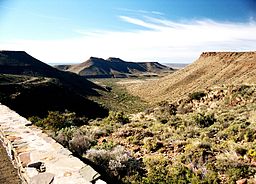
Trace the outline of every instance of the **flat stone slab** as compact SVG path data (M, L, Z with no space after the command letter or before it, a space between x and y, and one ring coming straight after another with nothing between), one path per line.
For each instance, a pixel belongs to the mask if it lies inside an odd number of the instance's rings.
M54 179L54 174L45 172L46 173L41 173L32 177L31 179L31 183L29 184L49 184L53 183Z
M93 169L91 168L93 167L87 166L83 167L80 171L80 173L83 177L88 178L89 181L93 181L98 178L100 177L99 173L98 173Z
M41 184L50 182L54 184L87 184L91 183L92 178L101 176L91 167L72 155L70 151L65 148L49 137L40 130L32 125L33 126L26 126L31 124L30 122L5 106L0 104L0 130L4 129L3 134L9 141L12 145L22 166L30 179L31 183L35 184L39 183ZM29 169L27 166L32 163L36 163L38 162L42 162L46 168L46 172L39 172L37 174L35 169Z

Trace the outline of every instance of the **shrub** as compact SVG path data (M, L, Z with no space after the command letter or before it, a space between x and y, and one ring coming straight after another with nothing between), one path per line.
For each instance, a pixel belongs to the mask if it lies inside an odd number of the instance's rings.
M238 180L244 178L249 178L250 176L254 176L256 172L256 169L247 164L239 162L234 162L234 160L222 159L221 160L217 160L215 164L216 170L217 171L222 174L225 174L226 176L227 183L234 183Z
M129 118L122 112L116 112L110 111L109 116L101 121L99 125L105 130L107 135L108 135L114 132L116 129L121 127L121 126L130 122Z
M236 146L235 151L238 155L244 156L247 152L247 149L246 149L242 147L237 147Z
M246 85L242 85L240 86L236 89L236 91L237 93L243 96L248 95L252 95L250 94L254 91L250 90L251 89L250 86Z
M80 155L81 155L87 151L91 146L96 144L96 142L92 139L78 131L79 132L75 132L72 138L69 142L69 149L73 152L75 152L79 154Z
M67 127L65 128L64 128L58 131L58 133L57 131L55 136L54 138L55 140L64 146L67 147L69 146L69 141L72 139L73 135L73 134L77 129L73 127Z
M199 127L203 128L208 127L212 125L213 125L216 120L214 116L214 114L207 114L199 113L193 117L194 120Z
M253 142L256 138L256 130L249 128L248 127L245 131L244 138L245 141L249 142Z
M130 121L128 117L122 112L115 112L111 111L109 114L109 115L106 120L113 123L118 123L123 125L129 123Z
M231 168L229 168L226 173L227 173L228 179L228 183L235 183L237 180L248 177L253 173L255 173L252 168L246 165L237 167Z
M147 173L146 177L143 177L143 181L142 183L146 184L153 183L157 184L158 183L163 183L161 184L168 183L172 183L171 180L171 169L169 159L161 155L155 155L153 156L149 156L144 158L143 161L145 165L147 172Z
M88 121L88 119L84 117L78 117L77 118L76 113L68 112L62 113L58 111L50 111L49 110L47 118L41 119L37 117L32 117L28 119L37 126L41 127L45 129L55 130L59 130L63 128L74 126L80 126L87 123Z
M164 101L164 102L159 103L159 106L161 113L165 114L164 113L168 115L176 115L177 113L177 106L173 104L169 104L169 103Z
M130 179L126 176L133 176L139 173L142 177L144 170L142 169L142 165L141 161L134 158L126 151L125 151L124 147L120 146L116 146L111 150L102 150L104 149L99 150L95 149L91 149L86 152L86 158L87 158L96 164L101 166L106 169L107 172L112 176L117 177L119 181L120 180L125 177L126 181Z
M150 151L154 152L158 150L164 146L162 142L151 137L148 137L144 139L144 145L143 147L149 151Z
M199 92L196 92L189 94L189 99L192 100L199 100L203 97L207 95L203 92L201 91L197 91Z
M107 150L111 150L117 145L112 141L103 141L102 144L99 144L94 147L94 148L99 149Z
M249 157L250 158L256 160L256 150L254 149L249 149L247 153L247 154Z

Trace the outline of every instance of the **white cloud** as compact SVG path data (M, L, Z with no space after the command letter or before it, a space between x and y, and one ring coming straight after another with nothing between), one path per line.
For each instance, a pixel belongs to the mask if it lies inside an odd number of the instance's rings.
M202 51L241 51L256 50L256 22L252 21L245 23L217 22L210 20L198 20L178 22L150 17L144 17L141 19L124 16L120 16L120 19L130 24L134 24L142 27L145 29L120 32L121 31L95 31L73 30L81 36L78 38L69 38L61 40L16 40L3 43L0 43L0 49L20 50L24 50L40 60L47 62L80 62L84 61L91 56L101 57L106 58L110 56L119 57L125 60L134 61L148 61L171 62L191 62L197 58Z
M124 12L128 12L136 14L141 14L139 15L144 14L148 14L157 15L160 16L165 14L163 13L158 11L154 11L153 9L153 11L139 10L130 9L124 8L116 8L116 9Z

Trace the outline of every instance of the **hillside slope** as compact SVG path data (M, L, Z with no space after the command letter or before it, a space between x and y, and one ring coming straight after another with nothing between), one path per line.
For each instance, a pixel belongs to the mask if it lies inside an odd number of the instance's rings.
M135 95L139 96L145 100L151 102L158 102L164 100L172 101L179 98L192 92L201 90L211 86L227 84L235 84L246 83L250 84L255 83L256 79L256 52L204 52L194 63L188 66L183 69L176 72L158 80L146 82L138 84L131 84L127 87L130 92Z
M56 68L72 72L88 78L123 78L138 74L139 73L158 73L164 71L170 71L170 68L159 63L155 62L141 62L137 63L133 62L127 62L120 59L111 57L106 60L99 58L94 57L90 57L89 60L86 61L80 64L73 65L69 65L65 66L65 65L56 66Z
M8 106L27 118L28 117L34 115L44 116L50 111L63 111L67 110L88 116L89 117L107 116L107 110L102 107L94 101L88 99L88 96L96 96L100 94L95 90L104 90L103 88L91 82L80 76L73 73L60 71L36 59L22 51L0 51L0 102Z
M2 74L25 75L29 76L42 77L54 78L59 79L61 83L67 87L72 88L85 94L91 95L95 95L98 93L93 89L102 89L101 87L87 80L80 76L71 73L60 71L40 61L23 51L0 51L0 73Z

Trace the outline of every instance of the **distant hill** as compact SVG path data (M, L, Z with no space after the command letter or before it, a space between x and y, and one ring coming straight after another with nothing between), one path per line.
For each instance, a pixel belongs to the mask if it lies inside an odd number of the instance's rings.
M157 62L127 62L122 60L118 58L111 57L106 60L105 60L101 58L91 57L86 61L80 64L70 65L60 65L54 66L57 68L61 70L68 71L84 76L88 78L118 78L135 77L139 75L156 75L161 72L167 72L172 71L172 69L168 67Z
M91 82L80 76L73 73L60 71L34 58L25 52L23 51L0 51L0 102L5 104L25 116L38 115L44 115L50 110L57 110L61 111L68 110L92 117L103 116L107 114L107 110L103 108L98 104L88 99L87 96L95 96L99 95L97 90L103 90L105 89Z
M128 86L128 90L133 94L139 96L143 99L147 101L155 103L164 100L172 101L190 93L204 89L210 87L219 85L238 84L256 84L256 52L204 52L195 62L188 66L174 73L160 79L143 83L138 84L132 84Z

